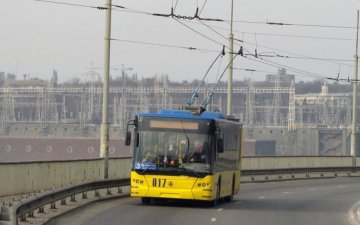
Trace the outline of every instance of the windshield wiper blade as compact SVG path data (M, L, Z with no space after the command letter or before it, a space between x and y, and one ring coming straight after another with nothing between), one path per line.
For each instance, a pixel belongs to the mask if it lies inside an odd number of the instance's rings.
M189 174L199 178L200 176L201 178L201 175L195 171L190 169L184 168L186 167L182 167L178 169L182 169L180 170L184 171Z

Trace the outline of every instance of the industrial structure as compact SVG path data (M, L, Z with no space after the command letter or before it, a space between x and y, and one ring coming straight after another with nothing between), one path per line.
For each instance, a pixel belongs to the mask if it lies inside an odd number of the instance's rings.
M327 83L324 82L320 93L296 94L294 75L287 75L285 69L280 69L277 74L268 75L266 79L270 85L264 87L251 80L247 80L246 84L239 86L233 85L233 115L245 124L245 137L251 139L268 139L274 137L264 136L255 130L278 129L282 130L283 135L287 134L287 140L291 140L296 130L308 128L348 129L351 119L351 107L352 95L348 93L329 93ZM55 71L52 80L48 82L38 80L14 80L6 81L4 85L0 86L0 117L1 125L0 136L7 136L22 135L13 128L23 129L25 127L37 127L36 135L62 137L60 133L54 131L53 127L59 127L74 126L78 137L87 137L94 135L91 129L101 123L102 86L100 82L96 81L96 75L95 71L89 71L87 82L82 85L57 85L57 75ZM122 85L110 86L109 103L109 118L111 126L119 131L124 131L127 122L138 112L154 112L164 108L170 108L175 109L184 104L195 88L188 85L174 85L163 79L155 79L154 85L150 86L138 79L126 85L127 79L123 79ZM208 107L212 110L226 111L226 98L227 90L226 85L219 85L215 92L212 102ZM201 103L211 89L212 84L208 84L199 91L198 103ZM281 140L277 140L277 153L281 152ZM286 152L285 154L299 154Z

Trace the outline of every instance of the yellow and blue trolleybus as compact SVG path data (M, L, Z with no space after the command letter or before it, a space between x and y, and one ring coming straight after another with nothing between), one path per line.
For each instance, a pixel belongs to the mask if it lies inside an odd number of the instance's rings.
M128 125L134 125L133 152L133 161L131 175L131 197L141 197L142 203L150 203L152 199L161 198L198 200L207 201L216 206L219 199L230 201L239 190L240 181L242 125L238 121L227 119L221 112L195 112L187 110L162 110L158 113L147 113L135 115L135 120L130 121ZM127 130L126 143L129 146L131 139L131 132Z

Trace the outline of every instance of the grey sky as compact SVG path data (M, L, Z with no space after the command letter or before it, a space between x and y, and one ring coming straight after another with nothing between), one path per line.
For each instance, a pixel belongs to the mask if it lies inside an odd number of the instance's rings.
M103 67L104 12L94 9L46 3L29 0L0 0L0 71L17 73L19 80L25 72L44 79L50 79L53 69L58 70L60 82L77 76L81 78L89 69L91 61L97 67ZM281 50L313 57L354 60L356 29L344 29L309 27L277 26L234 22L235 38L245 40L244 47L251 52L255 51L256 46L247 43L257 43L257 53L272 52L282 55L292 55ZM360 0L234 0L234 20L283 22L287 23L356 26L356 10L360 8ZM211 62L218 53L212 53L113 41L111 47L111 67L120 68L124 65L131 68L140 76L148 77L157 74L168 74L171 79L184 80L201 79ZM112 38L198 48L220 51L222 46L193 32L173 19L119 11L113 11L112 22ZM319 74L336 77L339 69L341 77L353 76L353 67L324 61L276 58L267 59L284 65ZM171 6L177 1L151 0L113 0L113 4L121 5L131 9L149 12L169 13ZM208 0L201 15L203 17L230 19L230 0ZM197 6L202 7L204 0L179 0L175 14L192 16ZM221 43L228 44L225 39L197 21L180 20L184 23L204 35ZM262 71L274 71L278 69L240 57L235 60L234 67L255 69ZM290 35L333 37L353 40L347 41L299 38L261 35L260 33ZM234 79L241 79L245 77L264 78L265 72L254 73L236 70L234 74ZM101 6L106 1L94 0L57 0L61 2L68 2L86 5ZM205 22L210 26L214 26L229 29L229 24L224 22ZM217 74L218 63L209 76L208 81L214 81ZM227 38L229 32L222 29L216 30ZM113 76L120 76L120 70L111 71ZM227 55L222 61L221 68L226 67ZM310 79L300 75L297 80ZM277 50L267 49L261 46L268 46ZM341 63L353 65L353 61ZM256 35L242 32L259 33ZM240 48L235 44L236 51ZM97 71L102 75L102 69Z

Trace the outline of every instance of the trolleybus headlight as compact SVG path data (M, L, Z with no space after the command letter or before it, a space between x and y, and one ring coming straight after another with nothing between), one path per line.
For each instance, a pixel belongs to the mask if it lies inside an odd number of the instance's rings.
M144 184L144 181L140 179L133 179L133 182L137 184Z
M203 187L209 186L209 183L198 183L197 186L200 187L202 186Z

